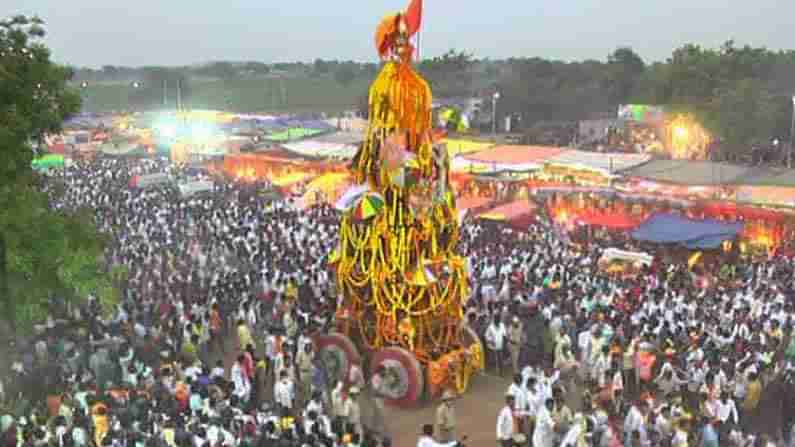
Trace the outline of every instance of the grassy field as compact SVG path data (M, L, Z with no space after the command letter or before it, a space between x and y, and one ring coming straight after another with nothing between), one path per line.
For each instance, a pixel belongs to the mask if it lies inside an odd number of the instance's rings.
M195 109L217 109L244 113L263 112L325 112L332 113L351 109L362 94L367 91L369 80L362 79L353 81L350 85L344 86L330 78L297 78L293 79L251 79L224 81L218 80L191 80L192 95L184 104ZM129 109L129 97L131 90L128 83L99 83L90 85L82 91L85 112L98 112ZM173 104L175 92L171 90L168 101Z

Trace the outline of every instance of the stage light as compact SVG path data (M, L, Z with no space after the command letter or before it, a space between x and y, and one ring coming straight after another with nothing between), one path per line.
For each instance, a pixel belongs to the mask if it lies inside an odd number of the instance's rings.
M176 126L169 124L164 124L155 128L161 136L167 138L175 138L177 134L177 130Z
M194 141L201 144L206 143L211 139L213 135L212 131L208 128L203 126L194 126L191 131L191 135Z

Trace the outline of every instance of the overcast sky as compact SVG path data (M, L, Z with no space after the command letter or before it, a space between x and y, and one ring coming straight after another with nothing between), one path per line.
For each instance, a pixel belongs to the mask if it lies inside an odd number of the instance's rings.
M217 60L310 61L316 58L376 61L372 34L381 16L404 8L409 0L125 0L3 0L0 14L38 14L48 23L48 41L56 60L78 66L125 65L181 65ZM784 0L426 0L422 40L423 55L438 55L450 48L465 49L480 57L536 56L566 60L603 59L616 46L632 46L645 60L664 60L676 46L691 42L717 48L726 39L776 49L795 47L792 31L795 14L795 2Z

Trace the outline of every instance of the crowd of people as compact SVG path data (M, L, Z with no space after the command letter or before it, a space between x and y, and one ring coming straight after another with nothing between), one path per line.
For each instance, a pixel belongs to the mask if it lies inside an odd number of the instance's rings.
M133 177L163 172L187 182L207 176L172 165L168 160L100 158L69 167L43 182L56 210L93 209L98 228L110 236L105 258L108 264L126 269L121 304L105 313L96 297L49 318L42 333L32 342L17 346L10 373L0 388L4 404L0 424L3 446L102 447L391 446L388 422L384 424L378 377L382 372L353 367L348 377L329 377L313 347L313 336L331 329L337 296L324 258L337 245L337 212L327 205L298 210L289 199L275 200L250 184L215 179L215 190L187 198L169 184L138 189L130 185ZM493 396L506 404L497 416L496 441L501 446L780 446L790 441L795 395L787 353L793 323L791 297L795 276L792 261L781 256L753 262L737 262L731 279L704 281L708 271L695 275L685 263L655 263L634 276L601 272L597 263L606 241L578 247L544 219L522 231L486 221L465 221L459 250L468 258L472 295L465 310L467 322L481 337L488 355L489 375L498 374L512 381L504 394ZM418 446L455 446L462 434L456 424L455 394L446 392L432 422L422 428Z
M514 434L536 446L624 445L629 446L770 446L789 441L795 410L791 373L794 369L787 356L793 323L792 289L795 282L792 259L779 256L755 261L726 260L711 267L692 270L686 263L656 262L632 276L602 271L597 262L607 245L595 240L587 247L568 244L552 226L536 225L518 234L509 229L488 231L475 224L466 229L481 245L470 253L477 292L473 298L470 320L485 342L493 369L499 374L513 374L513 382L506 392L506 406L498 421L497 436L503 445L512 445ZM609 245L633 249L619 244L628 238L614 237ZM725 276L727 263L732 263L731 276Z

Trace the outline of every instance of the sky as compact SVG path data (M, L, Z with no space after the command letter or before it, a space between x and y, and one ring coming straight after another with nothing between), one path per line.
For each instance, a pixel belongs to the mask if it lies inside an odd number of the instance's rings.
M374 28L384 15L404 9L410 0L127 0L3 0L0 15L37 14L47 22L48 42L57 61L79 67L165 65L184 65L221 60L275 62L312 61L317 58L376 62L373 40ZM618 46L630 46L647 61L664 60L674 48L690 42L716 48L730 38L739 43L776 49L795 48L790 30L795 11L795 2L780 0L426 0L421 40L422 56L436 56L452 48L468 51L481 58L540 57L570 61L586 59L602 60Z

